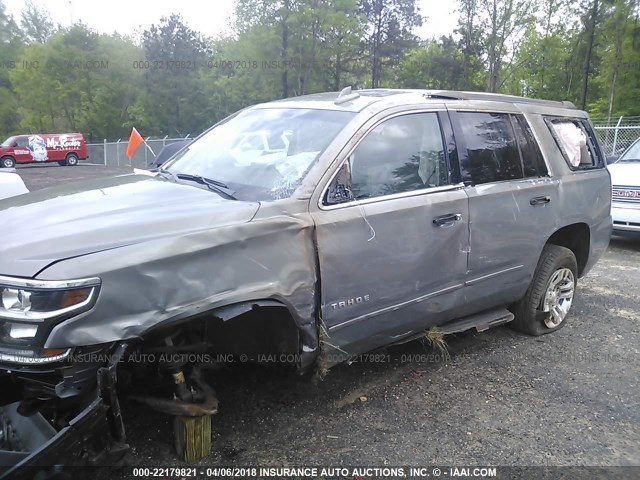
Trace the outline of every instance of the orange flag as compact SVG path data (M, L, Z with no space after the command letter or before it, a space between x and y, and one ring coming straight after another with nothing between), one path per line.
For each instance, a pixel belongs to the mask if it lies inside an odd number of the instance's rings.
M143 137L139 133L136 128L132 128L126 151L126 155L128 159L131 159L137 149L144 141Z

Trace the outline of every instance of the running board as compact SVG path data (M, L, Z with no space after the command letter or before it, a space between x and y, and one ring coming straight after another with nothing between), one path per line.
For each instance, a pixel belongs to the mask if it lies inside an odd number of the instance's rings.
M444 334L448 334L459 333L474 328L479 332L486 330L495 326L507 323L514 319L514 315L505 308L499 308L464 317L444 324L438 327L439 331Z

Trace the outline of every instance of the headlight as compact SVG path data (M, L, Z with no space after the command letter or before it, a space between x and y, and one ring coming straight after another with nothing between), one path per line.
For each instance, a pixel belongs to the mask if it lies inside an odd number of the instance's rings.
M47 352L40 349L50 331L57 323L91 309L95 302L100 285L100 278L95 278L61 281L44 281L0 276L0 361L7 359L7 347L21 349L19 356L38 357ZM51 357L57 359L59 353L57 349ZM35 351L40 350L40 355Z

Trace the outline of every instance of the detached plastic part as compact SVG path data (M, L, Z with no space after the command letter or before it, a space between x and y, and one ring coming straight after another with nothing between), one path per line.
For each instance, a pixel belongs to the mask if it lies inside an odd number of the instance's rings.
M62 429L56 431L39 413L26 417L17 413L18 402L0 408L0 480L26 480L55 478L66 466L87 466L112 465L121 459L129 448L125 441L124 427L115 390L116 382L116 368L128 344L122 342L114 351L110 364L98 370L98 386L92 401Z
M19 434L23 439L29 439L30 446L29 451L21 452L1 451L2 465L0 465L0 480L12 480L33 479L37 474L43 478L48 478L49 474L61 470L62 465L75 465L88 463L82 457L83 450L89 445L95 448L94 442L98 436L106 440L109 435L109 427L106 415L107 409L101 398L97 398L64 428L50 436L52 432L40 428L39 420L32 421L34 417L23 417L24 423Z
M55 436L57 432L44 418L41 414L37 413L31 416L27 417L20 415L17 411L20 401L0 408L0 426L2 426L0 433L0 467L12 466L22 461ZM5 450L5 448L11 448L11 450Z

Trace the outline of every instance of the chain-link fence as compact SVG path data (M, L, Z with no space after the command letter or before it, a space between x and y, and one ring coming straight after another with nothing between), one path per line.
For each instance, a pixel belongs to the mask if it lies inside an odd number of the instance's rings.
M616 156L622 154L634 141L640 137L640 117L620 117L612 121L603 121L593 120L595 130L599 141L604 151L605 155L612 156Z
M121 139L115 142L107 142L106 139L103 143L87 144L89 158L86 162L100 164L107 166L131 166L137 168L150 168L156 157L164 147L170 144L178 142L182 143L191 141L191 135L180 138L154 138L150 137L145 139L146 143L139 146L131 160L126 157L126 152L128 139L123 140Z
M107 166L132 166L138 168L147 168L151 167L156 157L165 146L177 142L186 142L191 141L192 137L188 135L181 138L147 138L146 143L148 147L144 144L139 147L131 160L127 159L126 154L128 139L94 144L87 144L89 157L88 162L100 164ZM619 155L640 136L640 117L620 117L614 121L601 120L593 119L595 131L606 156Z

